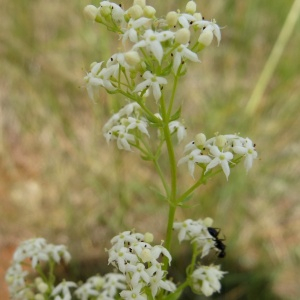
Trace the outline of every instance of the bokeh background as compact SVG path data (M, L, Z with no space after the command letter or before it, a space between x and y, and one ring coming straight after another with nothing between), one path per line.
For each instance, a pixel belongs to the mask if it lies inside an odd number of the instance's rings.
M109 247L109 239L120 231L135 228L140 232L152 230L158 242L164 237L167 207L152 189L158 182L151 166L139 159L138 153L118 152L113 145L107 145L100 130L120 99L107 96L103 89L94 103L89 100L84 87L83 77L92 61L106 60L116 49L116 37L109 35L100 25L85 21L82 12L84 6L91 3L98 5L98 1L72 0L59 1L29 0L2 0L0 15L0 274L0 299L8 299L3 277L16 245L24 239L43 236L51 243L65 243L73 255L73 263L65 272L68 278L84 278L107 270L105 247ZM292 0L201 0L196 3L206 19L215 18L223 28L220 48L215 44L201 54L202 63L192 67L182 81L182 88L178 94L178 99L184 99L183 117L186 121L190 141L197 132L205 132L209 137L216 132L225 133L239 132L243 136L249 136L256 143L260 158L247 176L242 166L233 169L228 182L222 174L195 194L187 207L178 210L177 219L212 217L225 235L229 255L221 261L223 268L230 273L224 278L222 292L215 299L300 299L299 273L300 269L300 208L299 204L300 152L300 39L298 22L263 96L252 113L246 113L245 108L292 5ZM186 1L147 1L152 5L159 5L158 16L171 9L183 8ZM173 275L180 279L180 273L188 259L189 251L187 246L176 253L180 256ZM188 186L192 181L185 168L181 168L179 177L183 186ZM179 158L185 145L180 145L177 154ZM195 299L187 292L184 299Z

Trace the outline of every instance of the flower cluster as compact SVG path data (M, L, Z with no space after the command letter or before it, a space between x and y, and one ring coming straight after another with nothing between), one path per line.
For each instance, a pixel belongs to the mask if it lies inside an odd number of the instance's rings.
M10 295L12 299L21 300L33 299L42 300L46 299L63 300L79 299L81 300L96 299L114 300L122 290L125 290L127 286L125 274L109 273L103 276L97 275L90 278L83 284L79 285L75 282L63 280L55 286L54 266L64 262L69 262L71 257L65 246L59 245L48 244L45 239L41 238L26 240L17 248L14 254L12 263L6 274L5 278L9 288ZM40 275L33 280L32 273L39 273Z
M51 265L55 264L59 264L63 261L67 263L70 261L71 257L65 246L59 245L48 244L44 238L34 238L36 239L31 239L24 242L18 247L14 254L12 263L6 274L5 278L9 288L9 291L13 299L29 299L33 295L39 295L48 292L51 287L44 282L41 278L39 278L33 282L30 282L29 271L29 264L32 269L37 271L41 269L41 264L43 263Z
M130 99L139 102L149 91L157 103L161 99L163 86L169 82L167 78L171 73L176 77L182 76L186 71L185 61L199 62L198 53L211 43L214 35L219 43L221 39L220 29L214 20L204 20L201 13L196 11L196 2L188 1L184 12L170 11L165 18L157 18L155 9L151 6L147 6L145 0L135 0L132 6L126 10L121 6L109 1L101 1L99 8L89 4L85 9L86 16L91 19L106 26L108 30L115 32L119 35L122 41L124 51L112 55L107 61L95 62L91 65L91 69L85 78L89 96L93 99L97 87L103 87L110 93L120 93L130 95Z
M208 172L216 166L220 165L227 179L230 173L230 167L234 165L244 158L244 165L247 171L252 167L253 160L257 158L257 153L255 149L255 144L248 138L243 138L235 134L219 135L207 140L204 134L201 133L196 136L194 140L186 145L184 151L186 155L178 161L178 165L185 163L187 163L189 172L192 177L194 177L195 166L198 165L204 170L204 174Z
M138 141L142 138L141 135L145 135L149 138L149 134L147 129L148 125L146 119L141 116L141 108L139 104L135 102L132 102L123 107L119 112L114 114L106 123L103 128L103 132L107 142L115 140L119 149L123 149L128 151L131 150L130 145L137 145Z
M153 239L153 235L149 233L143 234L126 231L116 236L111 240L112 248L108 250L109 258L109 263L116 267L126 278L128 289L124 290L120 293L122 299L147 299L147 295L151 295L153 299L162 289L166 292L172 292L176 290L176 287L174 283L166 279L166 272L162 268L162 263L158 261L161 256L168 258L169 265L172 259L168 250L161 245L150 245Z
M209 253L210 249L214 248L215 250L219 252L221 248L217 248L216 237L210 233L218 229L212 227L213 220L210 218L196 220L188 219L182 222L176 222L173 224L173 228L178 231L178 239L180 243L185 240L190 241L193 245L193 255L196 257L200 256L201 259ZM226 272L220 271L220 266L212 265L207 266L199 265L194 271L194 265L191 266L192 271L190 275L190 279L189 284L194 292L198 294L202 294L206 296L211 296L215 292L220 292L221 285L220 280ZM216 231L218 236L219 231Z
M120 291L126 289L126 279L123 274L113 273L108 273L103 276L97 275L90 277L85 283L81 285L76 289L74 293L78 299L86 300L89 299L96 299L115 300L118 295Z
M173 226L174 230L178 231L178 239L180 243L185 240L189 241L193 244L197 246L197 250L201 255L201 259L209 253L210 249L214 248L218 251L215 246L215 242L213 238L207 229L212 225L212 218L207 218L203 220L202 219L196 220L188 219L182 222L174 222Z
M221 287L220 280L227 272L222 271L220 270L220 266L211 265L209 266L201 266L195 270L194 271L191 276L192 281L191 286L194 292L198 294L202 294L206 296L210 296L215 292L220 292Z

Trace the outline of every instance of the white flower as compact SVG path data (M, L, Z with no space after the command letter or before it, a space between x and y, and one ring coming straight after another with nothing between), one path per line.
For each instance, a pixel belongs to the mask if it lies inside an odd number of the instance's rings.
M147 123L146 121L137 119L132 117L128 117L127 122L128 120L129 124L126 128L127 131L132 129L136 128L140 131L145 134L149 137L151 137L150 136L147 129Z
M240 143L239 144L232 147L233 151L238 154L245 155L245 158L244 165L247 171L252 167L253 161L253 160L257 158L257 153L254 146L253 145L252 141L248 138L246 138L244 142Z
M6 281L8 285L9 291L12 297L19 291L20 291L26 287L25 280L26 275L27 277L28 272L23 270L21 265L19 263L15 263L11 266L10 266L5 275L5 281Z
M113 273L109 273L104 276L105 282L103 286L103 289L107 291L107 295L110 297L114 298L115 297L118 290L125 290L127 286L126 287L125 281L126 283L126 277L122 274Z
M221 152L217 146L211 146L209 149L211 154L215 157L211 162L207 165L205 173L216 166L220 164L225 175L228 181L228 177L230 173L229 161L233 158L233 154L230 152Z
M108 131L114 126L118 124L121 118L121 115L118 113L113 114L112 116L106 123L103 127L103 132L107 132Z
M179 230L178 237L178 239L180 243L184 240L191 240L195 238L196 237L198 237L205 227L202 222L198 221L195 221L191 219L188 219L183 222L174 222L173 227L175 230Z
M195 141L193 141L189 143L185 146L184 151L184 153L190 152L196 149L198 149L195 143Z
M175 74L177 74L178 69L183 59L185 58L194 62L200 62L196 53L195 53L189 49L188 50L188 45L182 45L184 44L180 45L173 51L173 65L172 67Z
M130 19L127 25L127 31L126 29L122 37L122 42L124 43L129 39L131 42L136 43L138 42L138 34L136 29L138 29L148 23L150 19L143 17L140 18L136 20L132 19Z
M145 89L152 89L153 95L156 101L157 101L160 99L161 95L161 89L160 85L165 84L167 84L167 80L165 78L161 77L157 77L157 76L152 74L150 71L146 71L143 75L143 78L146 79L146 80L142 82L137 85L133 92L137 92L141 91Z
M153 30L149 29L147 30L146 30L143 36L143 40L140 41L133 46L133 51L137 48L145 47L148 51L152 52L154 56L160 64L162 60L163 56L163 48L161 44L161 42L165 41L174 37L174 33L170 31L154 32Z
M177 132L177 136L178 142L179 143L183 140L186 135L186 129L184 125L178 121L172 121L168 124L171 135L172 134L175 132Z
M103 277L98 275L94 275L96 276L93 276L87 279L87 282L91 283L97 290L100 290L102 288L105 281Z
M110 131L104 134L105 137L107 141L108 142L112 140L117 140L117 145L119 149L123 149L129 151L131 150L130 143L134 143L135 141L135 137L131 134L127 133L126 128L124 125L115 125L117 126L113 126Z
M129 300L147 300L147 296L145 294L141 294L141 291L142 285L135 285L132 290L125 290L120 293L120 297L121 295L122 299Z
M194 21L196 21L195 17L192 16L192 15L185 13L181 14L178 18L178 22L183 28L187 28L188 29Z
M117 251L115 249L111 248L108 253L109 253L108 265L110 263L117 267L122 273L125 273L125 270L126 264L130 263L134 264L137 263L138 259L136 255L131 253L128 248L124 247L123 247Z
M139 241L138 241L134 242L134 243L130 245L129 249L134 250L134 254L135 252L137 256L141 257L143 252L143 250L147 249L151 249L152 246L148 243Z
M185 156L178 161L178 165L185 163L189 164L188 165L188 169L190 174L194 179L194 175L195 165L197 163L202 163L207 164L211 162L211 158L210 157L206 155L202 155L200 149L195 149L189 154Z
M215 242L211 235L209 233L206 227L205 227L198 236L195 237L192 241L192 242L197 244L197 248L200 249L201 249L201 258L202 258L209 254L210 250L213 248L215 248Z
M218 46L221 40L221 34L220 27L217 25L215 20L209 21L205 20L201 20L193 23L193 27L194 26L202 28L206 28L203 30L212 31L217 40L218 44Z
M51 294L51 296L60 296L62 293L63 298L60 299L67 300L71 300L72 298L70 290L70 288L74 288L77 287L77 284L73 282L69 281L63 281L57 285L53 290Z
M99 295L96 299L97 300L115 300L114 295L113 297L109 295L109 291L105 290L104 290L102 291L101 291Z
M61 257L67 263L71 260L71 256L69 252L67 251L66 246L62 245L58 245L48 244L45 250L49 255L49 256L53 258L53 259L56 263L60 263Z
M220 292L221 287L220 280L227 272L220 271L220 266L217 266L211 265L209 266L202 266L197 269L193 272L191 276L192 278L192 287L195 292L204 294L206 297L210 296L215 292Z
M107 89L107 90L112 91L116 89L111 83L109 79L109 78L113 72L112 73L112 69L109 69L105 68L100 71L103 62L98 62L100 63L92 63L91 66L91 71L83 78L86 82L86 86L89 96L92 100L94 100L94 96L95 90L98 86L102 86Z
M175 288L169 284L169 281L164 281L165 274L164 271L160 270L155 271L155 275L151 277L150 285L151 293L154 299L157 294L159 289L161 288L170 292L174 291L177 288L173 289Z
M124 116L129 116L133 114L134 113L138 112L141 108L141 107L138 103L134 102L130 103L126 105L121 109L120 108L119 114L121 117Z
M130 231L125 231L116 236L111 239L111 244L113 244L113 248L117 250L118 250L123 247L127 246L133 243L138 241L136 234ZM144 238L143 237L143 235L141 235L137 237L140 239Z
M150 281L150 277L149 275L145 270L145 265L141 263L136 264L138 265L132 265L130 264L126 265L126 272L131 272L133 275L130 281L132 286L137 286L139 282L144 281L147 285Z
M104 7L108 7L112 9L111 10L112 19L116 22L122 25L124 22L124 16L125 12L124 11L118 4L108 1L101 1L100 4L100 8Z
M98 296L99 294L99 292L98 291L94 289L93 285L91 283L87 282L88 283L85 283L75 290L74 294L79 298L82 300L88 300L90 296Z
M168 258L169 265L171 264L172 258L169 252L166 248L161 245L156 245L154 246L153 246L151 250L153 258L156 260L158 259L161 254L166 257Z
M189 240L193 243L196 243L199 250L201 250L201 259L209 253L210 249L215 248L215 244L213 238L209 233L207 227L207 223L212 226L212 219L208 218L201 220L203 219L195 220L188 219L183 222L175 222L173 226L174 230L179 230L178 237L180 244L184 240Z
M44 261L48 261L49 259L49 255L46 249L47 244L45 239L41 238L37 238L35 239L31 239L24 242L18 247L14 254L13 259L16 262L21 262L27 258L31 258L31 262L32 268L35 268L39 262Z

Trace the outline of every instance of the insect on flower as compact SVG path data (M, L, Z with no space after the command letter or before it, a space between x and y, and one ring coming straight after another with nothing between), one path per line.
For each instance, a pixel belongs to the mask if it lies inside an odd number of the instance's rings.
M213 238L215 248L219 250L218 258L224 258L226 255L226 250L225 252L226 246L223 242L226 239L221 239L218 237L220 232L220 229L218 228L209 227L207 228L209 233Z

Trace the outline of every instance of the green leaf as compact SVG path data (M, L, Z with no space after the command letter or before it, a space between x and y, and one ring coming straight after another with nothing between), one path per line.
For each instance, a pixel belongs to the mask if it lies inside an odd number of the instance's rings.
M182 205L190 200L193 196L193 194L191 194L189 195L182 200L182 201L177 204L181 206L182 206Z
M179 76L181 77L184 76L187 72L187 68L183 68L184 69L180 72Z
M175 300L179 299L180 295L181 297L182 291L183 290L177 290L173 293L168 295L169 296L164 297L164 300Z
M150 186L150 190L151 190L156 194L159 199L163 200L167 200L166 196L165 195L161 193L159 189L153 186Z
M161 125L161 120L156 117L153 115L148 115L147 113L146 117L148 121L152 123L155 127L160 127Z
M176 112L171 116L170 121L173 121L179 119L179 118L181 115L181 105Z
M171 63L166 67L165 67L159 75L162 76L166 76L170 74L172 70L172 64Z
M148 161L152 161L152 157L151 157L148 155L142 155L140 156L143 160Z

